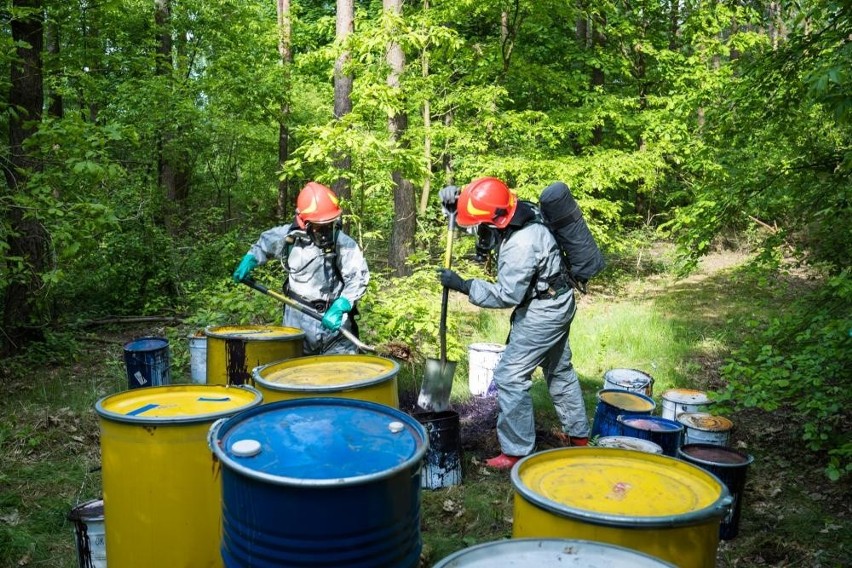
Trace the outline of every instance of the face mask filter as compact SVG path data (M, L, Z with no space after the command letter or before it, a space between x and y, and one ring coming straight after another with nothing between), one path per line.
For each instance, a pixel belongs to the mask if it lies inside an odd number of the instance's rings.
M335 221L330 223L317 224L309 223L307 228L307 232L312 242L326 254L331 254L335 252L335 245L340 229L339 221Z

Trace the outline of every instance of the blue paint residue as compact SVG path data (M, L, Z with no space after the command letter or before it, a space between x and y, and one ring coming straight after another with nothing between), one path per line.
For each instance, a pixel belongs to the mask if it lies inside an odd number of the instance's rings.
M158 407L161 406L158 404L148 404L142 406L127 413L127 416L136 416L143 413Z
M202 396L197 399L198 402L227 402L231 400L231 398L229 397L204 397Z

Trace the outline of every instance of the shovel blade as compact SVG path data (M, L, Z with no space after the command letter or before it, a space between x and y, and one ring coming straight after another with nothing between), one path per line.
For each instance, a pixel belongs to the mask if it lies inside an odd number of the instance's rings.
M449 406L450 395L457 363L453 361L443 361L436 359L427 359L425 365L424 376L417 402L418 407L431 412L440 412L446 410Z

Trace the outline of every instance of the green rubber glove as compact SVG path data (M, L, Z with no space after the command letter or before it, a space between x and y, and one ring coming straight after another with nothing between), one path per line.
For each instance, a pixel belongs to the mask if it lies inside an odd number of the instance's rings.
M258 262L252 254L246 254L242 259L240 263L235 270L232 276L235 283L239 283L248 277L251 272L258 264Z
M348 313L352 309L352 305L347 298L341 296L337 300L336 299L325 313L321 322L323 327L332 331L336 331L342 326L344 314Z

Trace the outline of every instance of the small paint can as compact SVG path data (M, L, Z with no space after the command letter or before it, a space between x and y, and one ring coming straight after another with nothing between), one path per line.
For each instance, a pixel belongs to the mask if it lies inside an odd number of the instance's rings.
M730 437L733 424L730 420L724 417L712 415L708 413L683 413L678 416L678 420L685 428L684 444L690 444L703 443L721 446L728 446L730 443Z
M662 408L661 417L671 420L677 420L677 416L684 412L706 412L709 407L714 403L705 392L699 390L678 388L665 391L662 395Z
M638 451L654 454L662 454L663 450L660 445L649 440L639 438L630 436L605 436L597 439L596 446L607 448L613 448Z
M619 389L634 392L639 392L649 397L653 396L653 387L654 379L648 374L640 370L623 368L609 369L604 374L603 389Z

